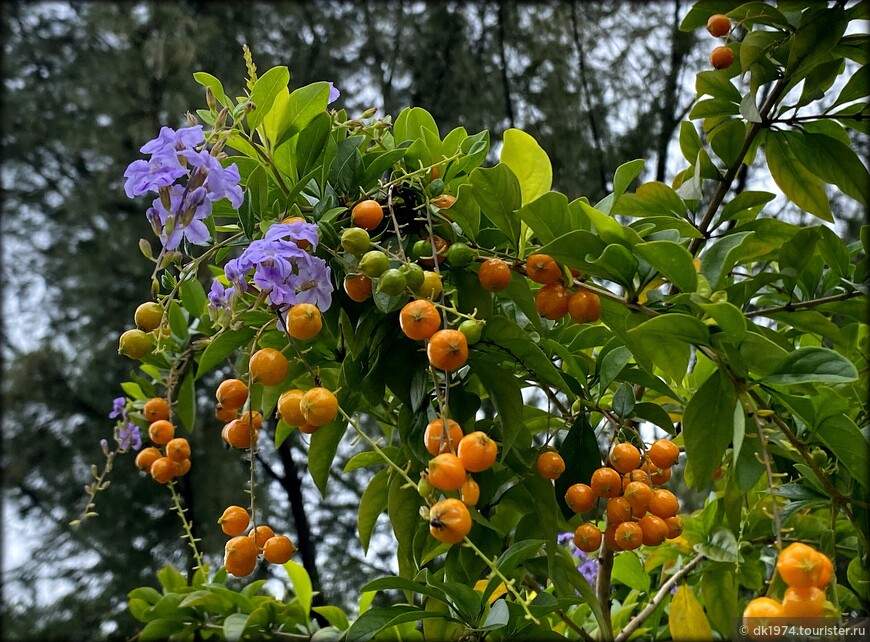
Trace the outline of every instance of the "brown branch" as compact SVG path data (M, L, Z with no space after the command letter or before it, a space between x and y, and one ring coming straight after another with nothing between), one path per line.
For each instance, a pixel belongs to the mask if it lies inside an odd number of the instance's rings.
M780 312L787 312L814 307L828 303L840 301L861 296L863 293L857 290L845 292L835 295L802 301L788 303L783 305L760 309L744 313L745 317L749 318L757 316L766 316Z
M605 639L613 639L612 623L611 618L611 578L614 554L605 544L602 544L601 553L599 557L599 566L597 578L596 594L601 607L606 630L602 632Z

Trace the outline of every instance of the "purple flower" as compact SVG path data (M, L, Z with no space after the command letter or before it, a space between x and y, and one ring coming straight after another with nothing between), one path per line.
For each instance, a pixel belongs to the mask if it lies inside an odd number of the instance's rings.
M162 243L167 250L174 250L180 245L182 238L186 238L190 243L202 245L209 240L209 231L203 220L211 214L211 203L206 197L206 191L204 187L199 187L189 192L182 185L173 185L169 188L170 204L169 211L165 208L162 200L159 196L152 203L152 207L145 213L154 226L156 222L162 228L159 234Z
M179 178L186 175L187 171L178 164L177 159L174 165L161 158L148 162L141 160L137 160L130 164L125 171L124 175L127 180L124 187L126 194L130 199L152 191L156 192L159 188L171 185Z
M557 537L557 544L565 544L573 541L573 532L562 532Z
M113 406L112 410L108 415L109 418L120 418L122 421L127 419L127 412L126 408L127 400L125 397L118 397L113 400Z
M589 583L594 586L597 580L598 571L599 567L599 563L597 559L590 559L578 566L578 570Z
M309 242L315 250L319 241L318 229L316 225L301 221L290 223L281 223L270 226L266 232L265 240L285 239L289 238L292 242L304 240Z
M213 202L226 197L234 208L238 209L242 205L243 199L242 189L239 185L240 179L239 170L235 163L224 169L219 161L206 150L196 152L192 150L186 150L180 153L187 161L201 173L206 175L204 184L208 192L208 199Z
M134 450L140 450L142 443L139 428L135 424L128 422L122 427L120 427L115 438L121 450L128 450L131 448Z
M330 104L339 98L341 94L340 90L335 87L332 81L328 82L330 90L328 104Z
M331 278L331 270L323 259L316 257L311 257L307 270L300 270L300 282L297 290L296 303L311 303L323 311L330 308L333 289Z
M201 124L196 126L183 128L176 131L168 127L162 127L158 135L158 137L144 144L140 149L141 153L153 154L164 154L168 152L174 152L181 151L187 148L192 148L206 141Z

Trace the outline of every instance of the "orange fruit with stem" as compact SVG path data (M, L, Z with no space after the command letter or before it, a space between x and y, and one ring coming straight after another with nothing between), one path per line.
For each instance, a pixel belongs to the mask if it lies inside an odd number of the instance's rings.
M370 231L376 228L383 221L384 215L383 209L380 203L372 199L368 199L362 201L354 206L352 210L351 216L353 224L366 230Z
M169 442L174 436L175 429L173 424L166 420L157 420L159 421L152 422L149 427L149 437L154 444L163 445Z
M286 321L287 333L292 337L299 340L309 340L316 336L322 329L322 318L320 310L314 305L309 303L298 303L290 308L287 314Z
M455 455L451 453L443 453L434 457L428 464L428 478L429 482L434 488L446 491L459 490L466 481L466 471L460 459Z
M725 69L731 66L734 61L734 52L729 46L722 45L713 49L710 55L710 62L715 69Z
M568 303L568 312L574 321L578 323L593 323L599 320L601 315L601 307L600 300L597 294L583 289L579 289L569 296Z
M633 517L642 517L647 511L652 495L652 488L646 483L638 481L628 483L623 492L623 496L630 505Z
M552 283L541 288L537 291L534 298L535 302L535 307L539 314L543 317L550 320L558 320L564 317L568 312L568 305L570 294L568 290L560 283Z
M824 614L825 598L825 594L823 590L815 586L802 588L790 587L786 589L781 603L784 616L788 618L816 617L820 617Z
M263 417L259 411L253 410L249 410L241 413L238 418L244 425L250 428L252 426L255 431L260 429L262 427Z
M245 531L249 524L249 515L246 509L240 506L233 505L226 508L221 517L217 520L222 530L226 535L233 536L239 535Z
M470 530L472 525L470 513L466 505L458 499L448 498L437 502L430 508L429 515L430 534L436 539L449 544L455 544L463 540Z
M528 257L526 261L526 271L527 275L531 280L544 285L554 284L564 276L562 270L551 256L544 254L533 254Z
M302 425L298 426L298 430L305 434L313 434L317 432L321 427L307 423L303 423Z
M606 506L606 513L608 524L619 524L632 520L632 508L628 501L623 497L613 497L608 500Z
M590 486L581 483L571 485L566 492L565 497L566 502L570 509L576 513L584 513L592 509L596 501L596 497Z
M643 532L641 527L637 522L629 521L618 524L615 533L615 539L621 550L634 550L641 546L643 538Z
M408 337L415 340L427 340L441 327L441 316L433 303L425 299L417 299L406 304L402 309L399 316L401 330Z
M238 379L228 379L221 382L216 391L216 398L219 404L223 407L236 410L242 407L246 402L249 393L247 385L242 381Z
M490 468L496 460L498 449L496 442L482 431L475 431L463 437L460 441L457 450L457 455L467 471L475 473L484 471Z
M478 483L469 475L466 480L460 488L460 500L468 506L473 506L478 503L480 495L480 489Z
M237 418L238 408L234 408L218 404L215 410L215 417L220 421L225 423Z
M643 469L636 469L631 471L630 471L622 476L622 482L623 492L625 491L629 484L635 481L641 482L649 486L652 484L649 476Z
M168 483L176 474L176 462L167 457L160 457L152 463L149 472L153 479L159 483L164 484Z
M711 36L716 37L721 37L727 35L731 29L731 21L725 14L714 14L709 17L707 23L706 27Z
M780 576L787 585L794 588L806 588L811 587L824 588L830 579L830 575L827 571L825 561L821 558L826 557L808 545L798 542L794 542L781 551L777 559L776 569Z
M650 471L650 481L655 486L661 485L667 483L671 477L671 468L659 469L651 466Z
M191 451L188 440L184 438L175 438L166 443L166 456L173 460L173 461L180 462L190 457Z
M299 426L306 423L305 418L300 407L300 402L305 392L299 389L292 389L282 393L277 404L277 411L282 420L289 425L294 426Z
M170 408L167 399L156 397L148 400L144 405L143 410L143 414L146 420L150 423L159 420L168 420L170 415Z
M372 280L367 276L360 274L346 277L343 282L344 292L354 301L360 303L365 301L372 296Z
M573 540L574 545L583 552L590 553L599 550L603 538L603 534L595 524L588 522L578 526L574 533Z
M457 330L445 329L434 333L429 340L427 347L427 355L431 365L439 370L452 371L459 369L466 363L468 356L468 347L465 335Z
M239 419L235 419L224 426L221 434L224 441L234 448L239 449L247 449L251 447L252 439L255 444L259 436L257 431L252 431L249 425L243 422Z
M299 402L299 406L306 423L316 426L322 426L334 420L338 413L338 403L337 399L333 393L325 388L321 387L314 387L302 395Z
M679 458L680 450L678 446L668 439L659 439L654 442L647 451L646 456L650 462L660 469L666 469L676 464Z
M490 292L497 292L505 289L511 283L511 271L509 266L504 260L492 258L485 261L481 264L478 273L478 279L482 288Z
M176 471L175 476L179 476L178 477L186 475L190 470L191 466L191 462L189 458L187 458L176 462Z
M752 600L748 603L743 612L743 626L747 628L746 633L749 638L755 640L782 640L780 636L774 635L765 628L775 624L780 624L784 615L781 603L769 597L760 597Z
M564 460L559 453L551 450L546 450L539 454L536 461L536 467L539 474L544 478L554 480L559 478L566 468Z
M446 452L455 452L461 439L463 438L463 433L459 424L450 418L446 420L448 429L447 434L449 440L445 437L442 443L442 435L445 421L442 417L437 417L428 423L424 433L424 440L425 446L428 452L433 455L437 455Z
M680 536L683 530L683 522L681 517L677 516L673 516L664 520L668 528L667 539L674 539Z
M285 378L289 369L289 363L286 357L280 351L273 348L264 348L255 352L251 357L249 363L250 372L254 380L259 382L266 386L273 386L282 382Z
M256 544L258 552L262 552L263 547L268 540L275 536L273 529L267 525L263 524L251 530L248 535Z
M266 561L275 564L286 564L296 551L296 549L291 539L285 535L277 535L268 539L263 546L263 556Z
M153 463L162 456L159 450L154 447L146 447L138 453L135 459L135 466L140 470L146 473L150 473L150 470Z
M679 510L679 503L676 497L672 492L665 489L654 489L651 496L648 507L649 512L663 519L667 519L675 516Z
M646 546L657 546L664 542L668 535L669 529L665 521L661 518L650 514L642 517L637 521L642 531L642 543Z
M593 472L591 479L590 486L597 497L604 497L611 498L619 496L622 490L622 481L618 472L612 468L606 467L601 467Z
M257 551L253 539L245 536L236 536L229 540L225 546L225 555L224 562L227 572L237 577L243 577L248 575L253 571L256 566L257 558Z
M610 454L610 465L620 473L626 474L635 469L640 465L641 459L641 452L633 445L627 442L623 442L615 445Z

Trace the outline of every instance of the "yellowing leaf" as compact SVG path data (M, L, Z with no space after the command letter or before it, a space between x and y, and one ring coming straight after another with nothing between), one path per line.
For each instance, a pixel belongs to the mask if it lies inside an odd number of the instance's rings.
M552 168L551 163L546 153L532 136L518 129L509 129L504 132L504 142L499 161L503 163L517 176L521 189L523 206L533 201L546 192L550 191L552 184Z
M488 600L491 605L499 598L506 594L507 590L503 582L501 582L493 591ZM483 593L488 585L489 581L485 579L478 580L473 589L478 592Z
M686 585L682 585L678 589L671 602L669 617L669 627L672 638L676 642L697 642L703 640L712 640L713 636L711 627L701 605L690 588Z

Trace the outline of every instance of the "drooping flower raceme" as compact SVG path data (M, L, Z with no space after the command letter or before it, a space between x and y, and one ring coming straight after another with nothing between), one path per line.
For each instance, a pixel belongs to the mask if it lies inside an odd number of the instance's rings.
M125 192L130 199L153 191L158 194L145 214L166 250L175 250L184 238L192 244L206 244L210 235L204 222L210 215L213 202L226 197L236 210L241 206L243 199L238 168L234 163L224 168L218 160L204 148L197 151L198 146L204 145L205 139L201 125L178 130L162 127L158 137L142 146L139 151L151 155L149 160L137 160L130 164L125 172ZM186 184L177 183L181 178L187 178Z
M233 296L249 290L249 280L261 292L266 293L269 303L282 308L301 303L312 303L321 310L330 308L333 289L330 269L324 260L311 254L297 245L297 241L306 241L316 250L318 240L317 225L300 222L275 224L268 229L264 238L252 242L238 258L228 261L225 267L225 276L231 287L225 288L218 280L213 283L209 295L210 307L214 313L230 305Z
M139 427L129 420L127 408L127 400L124 396L113 399L113 406L112 411L108 414L108 418L117 419L117 422L114 433L114 438L122 452L130 449L139 450L142 445L141 437ZM101 446L105 451L107 448L106 440L101 440Z

